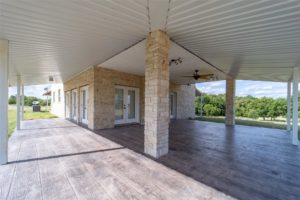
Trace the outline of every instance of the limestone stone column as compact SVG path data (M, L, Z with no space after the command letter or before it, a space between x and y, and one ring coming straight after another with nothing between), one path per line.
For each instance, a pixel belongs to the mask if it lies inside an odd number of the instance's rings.
M145 127L144 129L145 139L144 143L145 149L144 148L145 153L157 158L168 153L169 145L169 59L168 57L170 42L168 35L164 32L160 30L157 30L150 33L147 38L146 47L146 55L145 78Z
M225 124L228 125L235 125L235 79L226 79L226 111Z

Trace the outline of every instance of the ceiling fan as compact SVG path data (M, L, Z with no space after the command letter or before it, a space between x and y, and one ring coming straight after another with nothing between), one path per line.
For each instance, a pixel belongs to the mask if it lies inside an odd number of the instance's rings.
M191 76L182 76L185 77L191 77L195 79L196 80L201 79L208 80L212 80L217 78L213 75L215 74L204 74L200 75L199 72L199 70L195 70L194 74Z

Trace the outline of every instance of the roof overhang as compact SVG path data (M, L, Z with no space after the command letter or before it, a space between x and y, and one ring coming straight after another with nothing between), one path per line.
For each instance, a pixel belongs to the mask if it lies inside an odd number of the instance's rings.
M183 84L191 82L180 78L179 74L190 75L194 69L199 68L201 73L212 72L217 74L220 80L228 76L243 80L282 81L288 81L292 74L292 68L299 67L300 47L300 1L203 1L170 1L166 0L158 1L153 0L145 1L78 1L11 1L5 0L0 2L0 38L9 40L9 61L10 65L9 74L10 84L15 85L15 76L20 75L25 85L49 83L49 76L53 77L55 82L63 82L91 66L98 65L119 70L142 74L144 63L143 57L144 49L142 45L149 31L160 29L167 32L172 41L170 52L170 59L183 56L184 62L180 65L171 67L171 80ZM124 54L130 57L124 58Z

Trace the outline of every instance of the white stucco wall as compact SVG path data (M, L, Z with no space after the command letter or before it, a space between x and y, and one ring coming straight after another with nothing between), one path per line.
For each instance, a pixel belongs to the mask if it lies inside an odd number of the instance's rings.
M65 110L64 107L65 103L64 94L64 89L63 84L52 84L51 87L51 108L50 112L55 115L59 117L64 118L65 114ZM59 90L60 92L60 101L59 98Z

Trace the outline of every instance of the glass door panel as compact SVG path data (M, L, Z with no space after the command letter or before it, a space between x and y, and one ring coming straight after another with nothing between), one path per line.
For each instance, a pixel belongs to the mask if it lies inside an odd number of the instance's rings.
M123 120L124 118L124 90L119 88L116 88L115 91L115 120Z
M72 93L72 116L73 120L77 120L77 93L78 92L74 91Z
M136 96L135 94L135 90L128 90L127 101L127 115L128 119L135 119L136 117L136 108L135 110L136 105L135 100Z
M83 100L82 104L83 108L82 118L85 119L86 119L86 90L83 90L82 93L82 102Z

